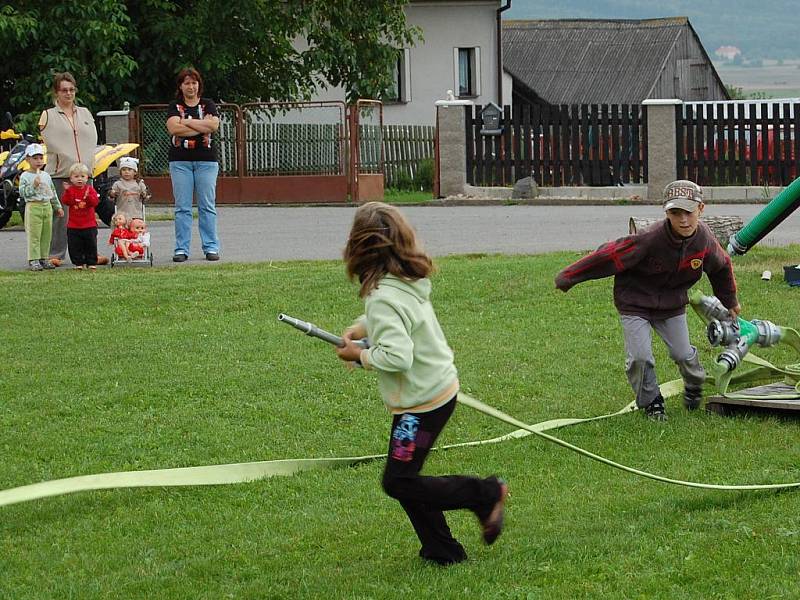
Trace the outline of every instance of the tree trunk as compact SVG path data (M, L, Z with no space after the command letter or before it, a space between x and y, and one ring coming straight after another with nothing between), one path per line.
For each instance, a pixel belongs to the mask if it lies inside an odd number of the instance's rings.
M719 241L723 248L727 247L730 236L734 234L743 228L743 221L741 217L737 216L704 216L700 218L711 230ZM665 218L647 218L631 217L629 220L629 233L634 234L639 233L644 231L653 225L662 222Z

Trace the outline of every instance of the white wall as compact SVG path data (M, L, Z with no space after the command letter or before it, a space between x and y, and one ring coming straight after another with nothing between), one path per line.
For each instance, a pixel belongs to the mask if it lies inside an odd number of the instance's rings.
M454 48L465 47L480 47L480 95L469 99L478 104L497 103L496 12L501 4L498 0L491 1L439 2L433 0L429 2L413 2L405 7L407 23L422 28L424 39L409 49L410 103L384 103L384 124L395 124L433 125L435 121L434 101L446 98L447 89L457 91L456 73L454 69ZM340 87L319 92L313 100L344 100L344 93ZM507 105L511 102L510 88L504 92L504 100Z

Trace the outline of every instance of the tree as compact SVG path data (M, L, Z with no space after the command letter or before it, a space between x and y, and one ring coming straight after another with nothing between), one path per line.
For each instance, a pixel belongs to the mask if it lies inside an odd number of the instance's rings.
M398 48L411 46L421 37L418 29L406 26L403 8L408 0L196 0L85 0L79 3L68 0L50 0L45 4L0 2L0 43L18 57L30 60L5 60L0 65L0 109L26 114L29 125L52 100L49 94L53 72L68 70L75 75L79 85L78 100L94 111L120 107L125 100L133 104L166 102L175 95L175 75L181 67L193 65L205 76L205 94L218 100L241 102L260 100L286 101L307 99L317 87L343 86L350 101L360 97L377 97L390 86Z
M132 57L122 52L122 45L128 36L129 19L124 5L114 0L93 0L79 3L68 0L48 0L47 4L0 2L0 47L6 48L6 56L0 65L0 110L27 114L26 129L30 129L41 110L52 103L51 89L53 72L70 70L79 82L78 100L95 109L122 95L123 83L135 70L136 65Z
M731 100L740 100L747 99L747 95L743 92L743 88L730 84L725 84L725 87Z

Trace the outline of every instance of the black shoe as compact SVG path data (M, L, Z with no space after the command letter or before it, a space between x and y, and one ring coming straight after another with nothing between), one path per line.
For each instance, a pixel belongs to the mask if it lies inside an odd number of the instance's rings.
M663 397L659 395L644 409L646 417L650 420L664 422L662 421L667 421L667 417Z
M217 261L220 259L220 255L216 252L207 252L205 255L206 260L211 261Z
M699 408L703 400L702 387L685 387L683 404L688 411L693 411Z
M186 254L179 253L174 255L172 261L178 263L187 261L188 257Z
M455 542L457 546L446 556L438 556L432 555L420 548L419 555L423 560L442 566L446 566L459 563L467 560L467 554L457 541Z
M504 506L508 493L508 486L503 480L495 478L499 486L499 495L487 517L480 520L483 540L488 545L493 544L502 532L504 521Z

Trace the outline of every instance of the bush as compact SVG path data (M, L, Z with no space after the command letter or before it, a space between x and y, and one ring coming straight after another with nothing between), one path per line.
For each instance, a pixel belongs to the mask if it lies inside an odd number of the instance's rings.
M425 159L418 164L417 172L414 178L414 191L432 191L433 187L434 167L432 159Z
M394 173L394 175L389 183L390 187L398 190L407 191L412 191L415 189L414 184L414 180L405 168L401 168Z

